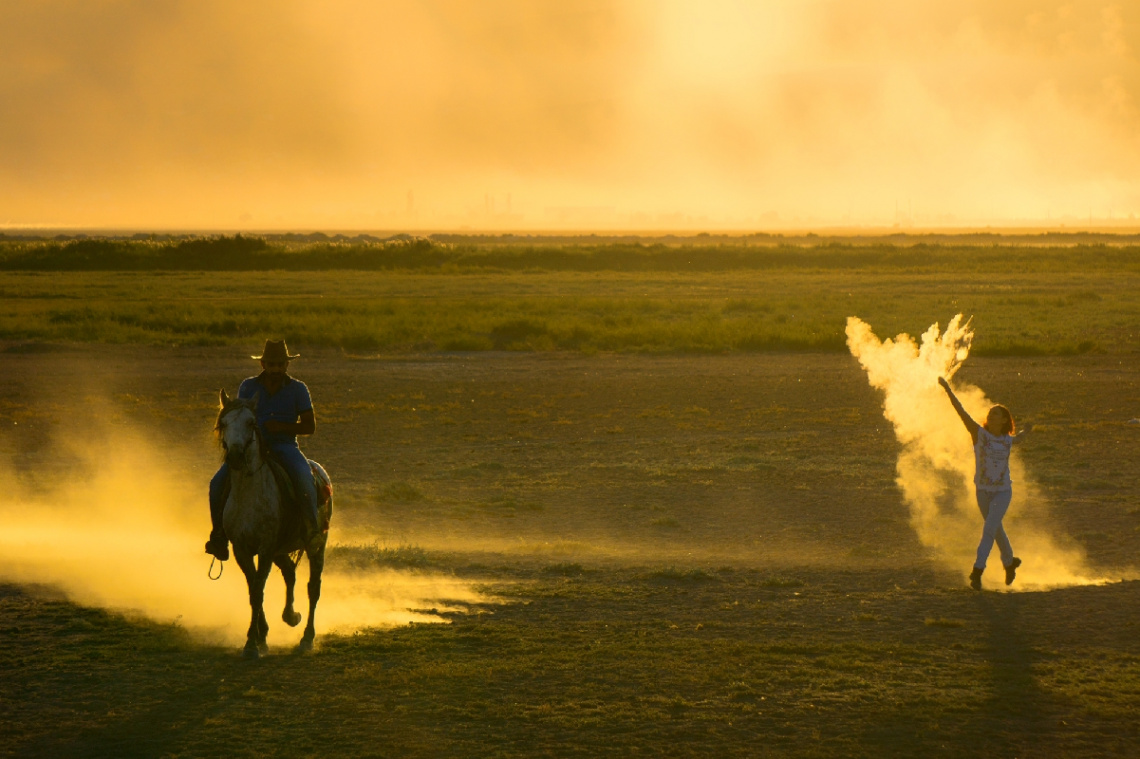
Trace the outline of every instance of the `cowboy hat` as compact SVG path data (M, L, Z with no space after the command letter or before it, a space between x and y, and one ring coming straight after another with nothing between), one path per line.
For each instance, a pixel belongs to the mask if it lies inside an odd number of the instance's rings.
M258 356L254 355L250 358L257 360L271 362L278 362L289 361L300 357L300 354L294 355L290 355L286 344L284 340L271 340L267 339L264 346L262 355Z

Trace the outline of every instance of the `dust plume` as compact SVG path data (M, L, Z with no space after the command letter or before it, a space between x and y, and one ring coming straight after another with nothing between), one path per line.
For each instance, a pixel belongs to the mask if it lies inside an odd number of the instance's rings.
M175 621L204 639L237 644L244 639L250 615L245 579L234 561L228 562L220 582L207 579L209 560L202 551L210 523L205 501L206 481L191 481L187 468L171 463L172 449L135 431L113 429L73 435L39 457L44 466L31 471L0 461L0 518L5 526L0 533L0 581L57 585L76 603L138 613L159 621ZM392 570L339 571L335 561L327 563L317 617L318 643L321 634L421 622L445 622L438 612L465 610L466 605L489 601L465 582L449 577ZM284 602L284 584L275 568L265 590L270 645L291 646L300 639L302 628L289 628L279 619ZM298 570L296 610L307 616L307 561ZM335 516L331 538L336 541Z
M937 381L940 376L950 380L968 356L973 333L959 313L942 332L935 323L921 337L920 346L907 334L880 341L869 325L855 317L849 317L846 329L848 347L867 372L870 384L884 392L883 409L902 447L897 464L897 482L910 509L911 523L922 543L932 549L939 559L967 574L972 567L983 521L973 495L974 458L969 435ZM1023 559L1015 588L1047 588L1106 581L1089 567L1084 551L1049 527L1046 500L1027 472L1015 446L1010 462L1014 498L1004 522L1016 555ZM972 419L984 419L993 404L977 386L955 385L955 392ZM987 587L993 587L1001 567L995 547L987 566Z

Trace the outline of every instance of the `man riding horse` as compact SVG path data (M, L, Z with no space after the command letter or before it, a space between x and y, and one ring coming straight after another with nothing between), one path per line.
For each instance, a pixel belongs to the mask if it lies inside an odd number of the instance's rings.
M266 340L262 355L250 357L260 362L263 371L259 375L245 379L238 389L238 399L257 399L256 417L265 442L272 455L286 470L294 489L307 535L306 544L320 534L317 493L310 464L299 448L296 435L312 435L315 430L314 410L307 386L287 373L289 362L301 356L289 354L285 340ZM209 500L212 528L205 552L223 561L229 558L229 542L222 525L222 521L229 481L229 467L224 462L209 484Z

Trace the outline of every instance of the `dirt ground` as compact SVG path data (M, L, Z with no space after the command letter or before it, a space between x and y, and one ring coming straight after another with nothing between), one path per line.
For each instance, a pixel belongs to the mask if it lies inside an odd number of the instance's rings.
M350 543L358 530L388 546L411 545L431 550L531 552L639 562L766 565L909 566L924 561L893 478L898 445L856 360L844 355L791 354L667 357L494 354L362 358L310 350L292 369L311 388L319 433L301 442L309 456L323 463L337 482L341 539ZM0 386L0 454L26 476L40 476L68 463L49 450L52 436L99 422L133 426L168 445L172 463L206 484L219 458L209 436L221 386L231 391L257 365L230 350L80 348L35 352L4 352ZM1028 470L1047 492L1060 530L1081 542L1096 566L1130 567L1140 545L1139 477L1134 452L1140 426L1127 423L1140 415L1139 356L1095 356L969 360L959 376L1012 407L1021 422L1035 422L1038 431L1022 450Z
M449 624L326 636L318 653L289 670L283 658L257 672L236 667L234 650L176 639L143 668L151 679L72 703L65 694L84 678L113 677L114 665L62 664L53 652L83 619L89 646L157 635L147 622L84 610L38 587L3 585L0 709L1 754L28 755L61 748L64 754L215 755L251 713L221 716L203 703L234 693L210 679L221 674L256 692L261 677L292 684L335 670L339 689L357 690L348 714L375 705L368 727L337 721L342 755L385 755L371 740L418 755L595 755L601 753L772 755L976 753L979 748L1046 755L1136 755L1140 742L1133 724L1140 697L1140 593L1135 582L1020 594L973 593L962 588L963 568L943 566L917 541L894 477L899 446L857 361L840 354L656 356L486 353L373 357L305 350L292 370L312 391L319 429L303 448L326 467L336 483L338 511L330 537L345 557L373 550L376 562L413 550L431 569L478 579L510 602L490 614L452 615ZM219 458L210 438L218 387L233 391L256 364L230 349L6 345L0 355L0 460L23 487L67 476L73 463L53 441L100 424L141 430L165 450L169 465L202 484L202 541L209 527L203 492ZM968 360L960 375L1039 428L1020 454L1047 498L1057 532L1082 546L1094 568L1110 574L1140 565L1140 483L1135 450L1140 433L1139 354ZM304 703L274 696L253 699L259 715L271 700L307 725ZM187 678L160 709L161 680L195 669L211 674ZM287 750L266 736L257 745L289 756L318 752L302 737ZM508 676L489 674L501 655L527 664ZM147 719L181 724L168 741L146 726ZM488 722L498 727L477 736L460 728Z

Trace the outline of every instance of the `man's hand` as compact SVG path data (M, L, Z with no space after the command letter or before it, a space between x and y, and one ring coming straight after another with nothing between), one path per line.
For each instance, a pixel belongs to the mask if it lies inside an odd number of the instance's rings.
M298 422L293 423L283 422L275 420L266 420L263 426L266 433L275 434L312 435L315 431L315 413L311 410L301 414Z

